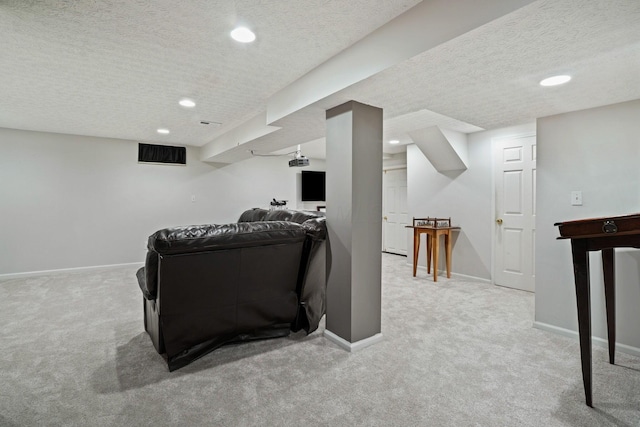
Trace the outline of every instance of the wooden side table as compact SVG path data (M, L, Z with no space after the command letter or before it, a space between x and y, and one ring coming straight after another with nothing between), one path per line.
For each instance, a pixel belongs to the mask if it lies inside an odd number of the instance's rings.
M587 219L556 223L559 228L560 235L559 239L571 239L572 254L574 271L578 318L582 373L587 406L592 407L592 357L589 262L588 251L601 251L602 255L608 339L609 359L612 365L615 360L615 263L614 252L615 248L624 247L640 248L640 214L622 216Z
M452 231L459 230L461 227L456 227L446 226L442 227L422 225L415 225L413 226L406 226L406 228L412 228L414 240L413 245L413 277L416 276L421 234L426 234L427 254L427 273L430 273L431 263L431 257L433 254L433 276L434 282L437 282L437 272L439 256L439 244L440 236L444 236L445 242L445 246L446 268L447 278L451 278L451 256L452 244L450 236Z

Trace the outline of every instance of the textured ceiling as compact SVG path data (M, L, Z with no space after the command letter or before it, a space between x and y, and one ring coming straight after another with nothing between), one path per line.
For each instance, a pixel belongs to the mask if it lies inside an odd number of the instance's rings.
M193 0L186 2L133 0L73 1L2 0L0 6L1 127L193 145L203 145L263 112L269 97L326 60L419 2L415 0L347 0L217 1ZM407 131L437 125L465 133L529 122L539 117L640 98L640 0L540 0L381 72L276 122L283 128L229 154L229 158L243 159L248 148L269 152L324 137L324 110L351 99L384 108L385 136L408 143ZM254 44L240 45L228 38L229 31L240 21L254 29L259 37ZM570 73L574 79L563 87L543 88L537 84L542 78L559 73ZM183 97L194 98L198 104L194 111L179 107L177 101ZM201 119L223 123L217 128L198 124ZM171 135L159 136L155 131L159 126L171 129ZM385 152L396 152L402 148L385 146Z
M341 99L361 99L374 105L383 105L392 117L425 108L488 129L533 121L539 117L640 98L640 0L546 0L536 2L391 68L341 93ZM537 83L544 78L556 74L569 74L574 78L568 85L551 88L542 87ZM393 84L393 92L385 88Z
M261 0L193 0L178 2L171 0L2 0L0 6L0 66L2 71L0 127L196 145L201 145L255 115L273 93L415 4L419 0L295 0L283 1ZM244 24L257 32L257 41L246 46L235 42L227 36L236 24ZM197 108L189 111L176 104L182 96L196 100ZM218 128L198 124L202 119L222 123ZM170 128L171 135L159 136L155 130L160 127Z
M319 102L314 107L321 111L352 99L384 108L385 124L385 137L399 139L403 145L411 142L406 132L436 125L465 133L533 122L536 118L636 99L640 99L640 0L546 0L536 2L395 66ZM542 87L537 83L544 78L556 74L570 74L573 78L570 83L557 87ZM418 113L429 114L429 118L421 117Z

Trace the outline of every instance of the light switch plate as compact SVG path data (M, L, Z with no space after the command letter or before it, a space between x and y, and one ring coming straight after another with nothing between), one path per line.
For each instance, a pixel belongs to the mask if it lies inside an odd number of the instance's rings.
M576 206L581 206L582 204L582 192L580 191L572 191L571 194L571 205Z

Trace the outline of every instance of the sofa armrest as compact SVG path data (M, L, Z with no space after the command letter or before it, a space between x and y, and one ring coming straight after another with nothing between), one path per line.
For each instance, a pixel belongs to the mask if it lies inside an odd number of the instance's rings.
M155 292L152 294L149 290L147 286L147 282L145 266L136 271L136 275L138 282L139 286L142 292L145 299L150 300L155 300L156 297Z
M157 287L158 269L159 257L158 253L150 249L147 252L144 268L139 270L136 274L138 278L139 285L146 299L153 300L157 297ZM141 278L138 274L142 274L145 275Z
M315 241L322 240L326 240L326 221L324 217L319 217L317 218L312 218L307 220L302 223L302 227L304 228L306 233L311 239Z

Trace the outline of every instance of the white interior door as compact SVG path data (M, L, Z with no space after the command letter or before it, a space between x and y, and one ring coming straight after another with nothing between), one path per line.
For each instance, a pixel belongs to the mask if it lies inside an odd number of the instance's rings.
M403 255L407 255L407 229L405 227L408 223L407 192L407 168L395 169L385 170L383 176L383 251Z
M495 159L495 205L496 211L495 224L494 281L496 285L534 292L535 288L535 254L536 170L536 136L524 136L497 140L494 147Z

